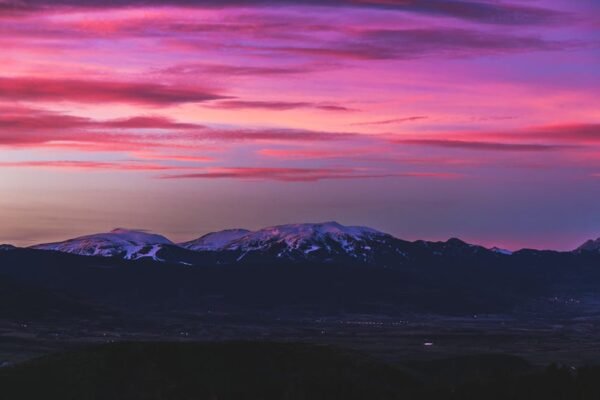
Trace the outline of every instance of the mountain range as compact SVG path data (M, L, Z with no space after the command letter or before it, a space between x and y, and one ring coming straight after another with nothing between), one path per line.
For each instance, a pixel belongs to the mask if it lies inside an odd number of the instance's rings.
M468 315L475 313L509 313L580 316L599 313L600 254L598 241L591 241L573 251L563 252L525 249L513 252L470 244L455 238L440 242L403 240L370 228L346 226L333 222L313 224L282 225L253 231L239 229L210 233L192 241L175 243L163 236L138 230L117 229L108 233L89 235L60 242L23 248L0 246L0 280L6 288L5 293L43 293L43 297L27 295L6 303L7 307L0 314L13 315L36 312L45 315L72 315L91 304L116 310L189 311L224 309L239 312L314 312L335 314L342 312L397 314L408 312L445 313Z
M308 223L273 226L254 231L243 229L231 229L209 233L189 242L175 243L161 235L139 230L117 229L110 232L83 236L56 243L34 245L30 249L62 252L85 256L115 257L126 260L150 259L156 261L192 265L212 263L225 264L268 261L311 262L340 262L391 266L409 263L419 257L483 255L490 257L510 256L522 252L539 252L535 250L521 250L513 252L495 247L488 248L467 243L455 238L442 242L433 242L421 240L412 242L403 240L371 228L359 226L346 226L333 221L321 223ZM588 241L571 253L577 254L588 253L600 253L600 239ZM9 245L0 245L0 252L16 248Z

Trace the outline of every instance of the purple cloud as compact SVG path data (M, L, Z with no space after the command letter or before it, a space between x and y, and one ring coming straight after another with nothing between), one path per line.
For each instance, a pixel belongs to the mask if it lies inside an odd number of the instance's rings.
M393 10L435 16L451 17L485 24L504 25L544 25L562 23L570 16L563 12L547 8L521 5L499 2L447 0L301 0L295 1L285 0L173 0L168 2L156 0L116 0L107 2L98 0L16 0L4 3L3 8L11 9L36 11L42 9L47 9L59 6L99 8L107 8L141 6L163 6L170 5L205 8L311 6L338 8L360 8Z
M416 139L415 140L408 139L406 140L397 140L396 143L409 145L413 145L437 147L470 150L495 151L507 151L511 152L518 151L532 152L543 151L551 151L563 149L570 146L547 144L514 143L492 142L457 140Z
M327 104L304 102L269 101L246 101L231 100L227 101L222 101L209 106L213 108L228 109L263 109L280 111L305 108L309 108L327 111L354 111L353 109L343 106L332 104Z

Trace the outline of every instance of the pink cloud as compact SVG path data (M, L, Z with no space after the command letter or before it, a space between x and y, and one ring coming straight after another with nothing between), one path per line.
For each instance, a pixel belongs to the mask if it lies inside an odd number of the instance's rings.
M343 140L356 139L363 136L355 133L317 131L294 129L279 129L275 128L269 129L241 129L211 129L194 135L197 139L222 140L247 141L269 141L294 142L298 141L305 142L322 142Z
M551 25L570 20L571 16L567 13L558 11L548 7L497 3L473 0L468 1L438 0L305 0L300 3L288 0L278 1L253 0L249 1L237 0L224 0L220 1L206 0L191 2L187 0L177 0L169 3L170 5L210 9L211 8L219 9L241 7L260 8L278 6L276 7L310 6L328 7L341 10L357 8L393 10L434 16L451 17L480 23L504 25ZM75 0L60 0L56 1L40 0L21 1L15 0L10 0L1 7L9 10L14 9L33 12L40 10L50 10L58 8L71 7L98 9L110 9L142 6L163 6L164 2L157 1L125 0L112 1L108 3L99 1Z
M172 86L153 83L90 80L70 79L49 79L34 77L0 77L0 98L12 101L30 101L59 102L64 101L84 103L123 103L153 106L203 102L227 98L211 90L195 87Z
M195 155L177 154L173 154L171 153L167 154L152 152L133 152L131 155L138 159L150 160L161 161L169 161L192 162L196 163L199 162L203 163L216 161L216 158L208 156ZM210 148L208 149L214 151L214 148Z
M68 115L64 114L26 107L16 107L0 106L0 128L5 131L22 132L58 130L68 130L85 128L89 129L94 128L100 128L107 129L111 128L130 129L159 129L178 130L201 129L205 127L202 125L178 122L166 117L157 115L137 116L127 118L101 121L88 118Z
M205 128L203 125L177 122L169 118L161 116L138 116L134 117L117 120L114 120L102 122L95 122L94 125L104 128L114 128L133 129L137 128L142 129L159 129L178 130L201 129Z
M369 147L363 146L359 146L337 149L279 149L267 148L259 150L258 154L264 157L285 161L300 160L329 160L344 161L349 163L364 162L375 162L384 163L392 165L417 165L421 167L428 167L432 166L439 167L470 167L481 166L490 160L472 157L466 158L460 158L423 156L417 157L391 153L389 148L377 145Z
M315 41L315 44L309 43L298 43L294 45L282 46L258 47L253 50L316 58L325 58L355 60L404 60L419 59L425 57L448 57L452 58L517 53L537 51L555 51L582 47L583 43L568 41L554 41L532 36L519 36L501 33L493 33L480 30L451 28L423 28L421 29L400 29L358 30L347 33L344 38L336 41Z
M371 126L396 124L408 122L412 122L422 120L429 118L426 116L413 116L411 117L397 118L384 120L372 121L368 122L354 123L350 125L357 126Z
M469 150L479 150L513 152L527 152L565 150L570 149L575 150L600 143L600 124L588 123L577 123L575 124L552 125L512 129L504 132L493 131L465 132L444 132L436 134L408 135L401 137L394 136L389 139L398 144L460 149Z
M600 142L600 123L575 123L571 124L552 125L537 127L532 127L516 133L511 137L523 137L527 138L553 140L562 142L578 144L591 143L596 143Z
M209 106L213 108L228 109L261 109L281 111L305 108L310 108L325 111L356 111L351 108L339 105L322 103L300 102L272 101L253 101L231 100L226 101L220 101Z
M159 72L167 74L172 74L177 76L186 75L197 75L201 74L233 76L282 76L312 72L316 69L316 66L310 65L306 65L294 67L271 67L244 65L212 64L202 64L197 63L193 64L181 64L162 69Z
M155 163L146 163L130 161L126 162L121 161L111 162L87 161L39 161L32 161L0 162L0 168L21 168L54 169L76 171L92 171L113 170L127 172L137 171L142 172L195 171L191 173L181 173L158 176L163 179L230 179L253 180L266 180L288 182L314 182L323 180L393 178L424 178L447 179L457 178L462 176L456 173L442 172L401 172L355 168L300 168L278 167L213 167L191 166L178 166Z
M82 170L108 170L137 171L158 171L179 170L183 168L179 167L157 164L147 164L131 162L107 162L85 161L20 161L16 162L0 162L0 168L30 168L53 169Z
M348 168L270 168L248 167L233 167L229 168L215 168L209 169L205 172L188 174L166 175L161 178L166 179L219 179L228 178L250 180L270 180L288 182L312 182L324 180L389 178L393 177L400 178L437 178L441 179L456 178L461 176L453 173L419 172L409 172L403 173L379 171L371 171L362 169Z
M262 156L286 160L318 159L355 158L363 157L370 155L381 154L383 150L382 148L377 148L367 149L363 148L357 149L355 148L331 150L333 149L276 149L267 148L257 151Z
M396 140L396 143L407 145L413 145L437 147L456 149L491 151L504 151L513 152L552 151L566 148L562 145L544 144L518 143L509 143L478 141L452 140L420 139L407 139L405 140Z

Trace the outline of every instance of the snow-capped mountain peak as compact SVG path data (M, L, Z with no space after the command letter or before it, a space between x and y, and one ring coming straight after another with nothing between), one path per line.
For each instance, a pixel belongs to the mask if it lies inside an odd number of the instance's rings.
M324 256L342 255L362 259L368 257L376 244L392 238L391 236L370 228L355 226L344 226L336 222L327 222L323 223L315 223L280 225L266 228L249 233L226 245L222 250L243 252L244 254L257 252L261 253L274 252L278 257L305 258L315 255Z
M134 230L121 228L117 228L106 234L103 235L109 235L120 240L128 241L132 243L141 244L174 244L170 240L165 237L161 235L150 233L146 231L142 230Z
M340 255L363 259L369 257L376 243L392 239L391 236L367 227L355 226L345 226L333 221L321 223L311 223L280 225L265 228L255 231L251 231L243 229L233 229L210 233L199 238L179 245L189 250L234 253L239 253L240 260L250 254L271 254L279 258L286 257L294 259L311 258L317 256L327 258L336 255Z
M133 230L118 228L106 233L93 234L75 238L62 242L52 243L33 246L34 249L43 250L57 251L80 255L93 256L116 257L121 257L127 259L136 259L146 257L150 257L156 259L156 254L163 245L174 245L171 241L163 236L140 230Z
M334 238L340 238L344 237L351 238L358 240L373 236L386 235L371 228L355 226L344 226L336 222L332 221L330 222L281 225L265 228L246 236L251 240L280 240L291 246L301 241L311 240L325 237Z

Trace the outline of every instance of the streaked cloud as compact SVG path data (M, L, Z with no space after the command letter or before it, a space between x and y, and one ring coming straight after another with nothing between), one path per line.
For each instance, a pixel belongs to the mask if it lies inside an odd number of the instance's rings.
M357 126L369 126L386 125L417 121L424 120L428 118L427 116L410 116L412 117L395 118L391 119L381 120L366 122L354 123L350 125Z
M534 36L516 35L475 30L452 28L426 28L421 29L401 29L367 30L351 33L343 40L314 45L276 46L261 50L313 58L345 59L352 60L403 60L418 59L424 57L465 57L538 51L558 51L576 47L581 44L571 41L559 41L546 39Z
M211 90L195 87L165 85L145 82L126 82L107 80L57 79L30 77L0 77L0 99L13 101L48 102L59 102L63 101L87 103L128 103L151 106L180 104L185 103L196 103L228 98Z
M333 104L314 103L306 102L267 101L252 101L232 100L228 100L215 103L210 107L226 109L263 109L281 111L303 108L315 109L323 111L356 111L351 108L344 106Z
M188 174L174 175L166 175L162 177L165 179L221 179L226 178L254 180L271 180L289 182L312 182L324 180L349 179L402 178L438 178L445 179L458 177L457 174L442 172L438 173L432 172L410 172L398 173L400 172L371 171L362 169L344 168L270 168L244 167L232 167L230 168L218 168L210 169L205 172Z
M405 140L398 140L396 143L407 145L429 146L446 148L470 150L493 151L526 152L543 151L550 151L564 149L564 145L543 144L521 143L509 143L493 142L475 141L453 140L417 139L409 139Z
M298 1L251 0L172 0L165 4L191 7L210 8L245 7L313 6L339 8L359 8L393 10L427 15L452 17L481 23L499 25L537 25L556 24L564 21L570 17L568 13L544 7L535 7L515 4L493 3L483 1L437 0L305 0ZM10 0L2 6L9 12L23 11L28 10L32 12L51 9L55 7L75 7L99 9L104 8L148 6L164 6L165 2L156 0L118 0L107 3L97 0L60 0L51 2L46 0Z

